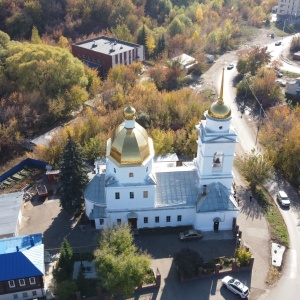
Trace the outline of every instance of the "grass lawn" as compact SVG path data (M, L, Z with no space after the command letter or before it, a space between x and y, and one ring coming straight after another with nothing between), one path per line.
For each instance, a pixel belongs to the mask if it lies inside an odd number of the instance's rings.
M269 194L262 186L256 188L256 190L254 194L257 201L263 209L265 213L265 216L269 224L271 238L273 242L286 246L289 246L288 232L285 224L281 214L273 199Z

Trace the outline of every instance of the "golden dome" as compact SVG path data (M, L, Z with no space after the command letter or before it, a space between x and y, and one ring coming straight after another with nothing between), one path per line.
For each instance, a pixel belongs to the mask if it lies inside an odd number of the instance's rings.
M208 111L208 114L212 117L218 119L225 119L231 116L231 110L229 106L225 104L224 105L224 101L221 105L218 100L211 105L211 106Z
M133 107L129 106L125 108L123 112L123 115L126 120L132 120L136 118L136 111Z
M212 103L211 107L209 108L208 113L211 117L218 119L225 119L231 116L231 109L228 105L224 103L223 98L223 93L224 75L224 69L223 67L222 79L220 93L218 100Z
M150 154L150 149L148 141L149 137L145 129L135 121L135 109L130 106L124 109L124 113L125 121L117 127L112 138L110 152L110 156L115 159L119 163L125 165L133 165L142 164L144 160L148 158Z

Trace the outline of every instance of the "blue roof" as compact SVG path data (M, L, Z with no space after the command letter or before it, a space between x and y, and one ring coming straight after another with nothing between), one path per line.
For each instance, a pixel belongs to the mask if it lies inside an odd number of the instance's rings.
M0 281L4 281L22 278L38 276L43 276L44 272L44 246L42 243L42 234L32 234L32 235L2 239L0 239Z

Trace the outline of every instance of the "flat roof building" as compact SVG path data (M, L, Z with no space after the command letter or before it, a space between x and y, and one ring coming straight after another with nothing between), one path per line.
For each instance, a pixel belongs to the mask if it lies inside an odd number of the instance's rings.
M72 54L88 65L89 67L98 69L101 75L106 75L109 70L118 64L128 65L136 61L144 61L145 57L144 46L137 44L129 42L119 40L115 38L111 38L104 36L99 37L72 44Z

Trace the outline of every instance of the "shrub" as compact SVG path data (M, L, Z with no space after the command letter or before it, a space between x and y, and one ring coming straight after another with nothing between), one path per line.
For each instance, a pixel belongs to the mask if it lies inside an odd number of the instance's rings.
M235 256L240 266L247 266L249 265L252 254L247 248L243 247L236 249L235 254Z

